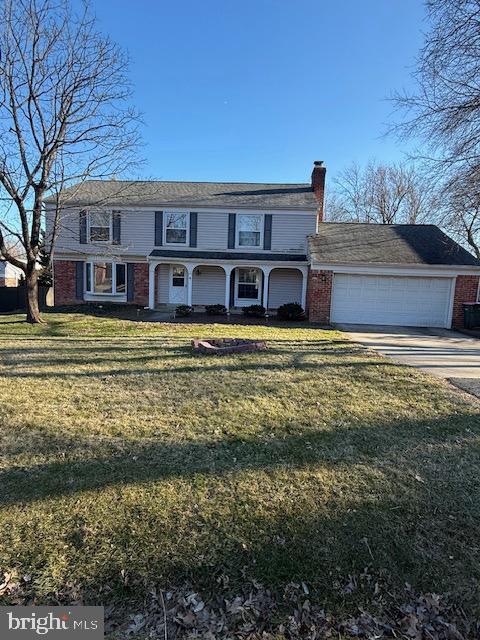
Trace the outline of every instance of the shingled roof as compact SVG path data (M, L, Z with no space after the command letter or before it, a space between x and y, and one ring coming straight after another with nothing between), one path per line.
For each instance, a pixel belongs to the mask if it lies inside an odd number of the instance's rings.
M236 183L202 182L129 181L111 180L91 180L69 187L62 192L62 199L69 205L109 205L118 207L133 206L167 206L229 208L284 209L315 210L319 206L310 184ZM52 197L45 202L55 202Z
M330 223L326 222L319 225L318 234L309 237L309 252L313 262L322 263L366 263L475 266L480 268L480 261L434 225L391 225L352 223Z

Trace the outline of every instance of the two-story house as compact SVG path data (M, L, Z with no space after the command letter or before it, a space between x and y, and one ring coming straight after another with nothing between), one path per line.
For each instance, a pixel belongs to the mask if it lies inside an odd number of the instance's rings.
M62 304L78 301L102 301L133 302L154 308L160 305L195 305L224 304L228 309L257 304L274 309L284 303L295 301L305 307L308 275L307 238L316 232L318 212L323 200L325 169L319 163L315 170L315 189L309 184L273 184L89 181L65 191L62 195L64 204L55 251L55 303ZM47 227L52 214L47 208Z
M198 307L220 303L232 310L257 303L274 310L284 303L299 302L307 311L311 322L361 322L445 327L462 324L463 303L477 300L480 262L433 225L370 225L323 222L325 166L315 161L310 183L282 184L139 181L87 181L66 189L61 195L61 208L54 257L55 305L95 301L139 304L150 308L186 304ZM53 232L54 200L46 202L47 237Z

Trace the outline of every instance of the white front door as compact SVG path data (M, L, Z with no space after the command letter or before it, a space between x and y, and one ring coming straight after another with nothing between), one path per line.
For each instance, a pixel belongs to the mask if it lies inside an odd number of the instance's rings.
M235 306L248 306L256 304L260 304L261 296L261 271L256 268L237 268L235 278Z
M449 323L449 314L451 302L452 279L445 277L425 277L341 274L334 275L331 310L331 321L341 323L396 325L434 327L447 327Z
M185 267L180 265L171 265L170 270L169 300L170 304L187 304L187 272Z

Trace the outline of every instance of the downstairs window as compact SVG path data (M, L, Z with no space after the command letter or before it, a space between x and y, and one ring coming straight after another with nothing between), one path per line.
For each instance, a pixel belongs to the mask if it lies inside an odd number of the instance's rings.
M121 295L126 293L126 265L122 263L104 262L86 262L86 292L99 295Z

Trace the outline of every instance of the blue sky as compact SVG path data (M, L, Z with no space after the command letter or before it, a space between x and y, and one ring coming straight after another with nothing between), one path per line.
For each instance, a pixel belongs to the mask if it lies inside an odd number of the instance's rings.
M185 0L179 3L162 0L97 0L92 4L102 27L131 54L136 103L144 115L147 164L141 177L169 180L203 180L269 182L308 182L313 159L325 160L330 177L354 160L362 163L373 157L385 161L401 159L402 149L395 140L382 137L392 106L385 98L394 90L409 86L411 69L426 27L422 0L238 0Z

